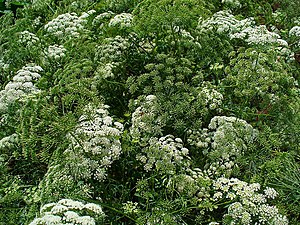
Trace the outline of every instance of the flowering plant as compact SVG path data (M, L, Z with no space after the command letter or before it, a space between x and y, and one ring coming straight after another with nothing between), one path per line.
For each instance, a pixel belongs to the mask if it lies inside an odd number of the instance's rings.
M0 219L0 224L93 224L128 225L135 224L230 225L237 224L298 225L299 211L299 135L300 130L299 65L300 27L297 1L219 0L108 0L102 1L80 0L33 0L15 10L16 1L0 1ZM3 3L7 5L10 11L3 11Z

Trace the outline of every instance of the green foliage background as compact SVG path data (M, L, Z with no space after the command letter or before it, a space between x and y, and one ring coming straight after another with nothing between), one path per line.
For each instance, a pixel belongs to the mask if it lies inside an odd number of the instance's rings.
M274 0L264 1L239 0L240 7L235 7L225 1L187 0L62 0L0 1L0 71L1 91L5 88L22 67L29 64L42 66L41 78L34 84L41 91L34 96L16 100L4 111L0 110L0 224L28 224L39 215L39 208L44 204L67 198L100 204L106 215L104 221L100 220L95 224L208 224L215 221L221 224L230 224L235 219L225 216L230 204L238 199L212 201L215 190L211 187L213 181L200 178L194 186L186 184L186 190L181 192L176 189L189 169L199 168L203 171L219 159L213 148L194 145L190 143L190 132L204 131L216 116L241 118L259 132L253 142L246 143L246 151L231 158L235 165L233 170L221 176L229 178L237 178L248 183L258 182L264 188L272 186L280 195L270 202L289 219L289 224L300 224L300 179L299 175L300 151L300 95L299 85L300 53L295 40L289 36L289 30L296 25L295 20L300 21L299 1ZM92 178L86 179L78 177L75 172L66 170L79 162L70 160L65 152L71 145L69 136L75 132L87 105L98 106L102 104L109 105L110 118L124 125L124 130L119 139L123 153L105 169L106 177L103 181ZM216 12L229 9L238 20L253 17L257 26L264 25L270 30L276 28L281 38L287 41L294 58L289 60L277 52L277 44L264 45L251 44L239 39L232 39L225 33L218 33L212 29L205 32L200 30L201 21L209 20ZM186 167L171 161L175 164L173 173L168 173L168 168L145 170L144 163L137 158L146 153L159 157L165 149L151 146L151 140L158 144L159 138L170 134L181 139L184 146L189 149L188 161L190 165ZM75 12L78 16L90 10L96 11L87 17L85 27L77 37L59 37L47 33L45 25L62 14ZM122 13L132 14L131 26L110 26L112 17ZM46 51L50 45L62 45L66 50L65 57L59 60L51 59ZM26 30L37 36L40 40L30 47L20 41L20 34ZM48 185L61 173L69 173L73 179L52 186ZM215 106L211 106L205 91L222 95L222 100ZM138 127L138 134L133 134L135 115L141 117L145 128ZM199 201L199 187L207 190L208 196ZM103 16L97 21L96 16L107 12L111 13L110 17ZM154 101L147 104L147 96L156 96ZM111 74L102 68L112 64ZM6 137L15 137L7 144L3 144ZM243 140L243 134L236 134L237 140ZM229 145L235 141L225 137ZM265 224L280 224L268 220ZM134 201L138 206L130 205Z

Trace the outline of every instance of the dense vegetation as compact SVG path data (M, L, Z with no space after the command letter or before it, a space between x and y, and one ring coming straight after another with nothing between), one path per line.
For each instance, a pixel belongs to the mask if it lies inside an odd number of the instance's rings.
M0 37L0 224L48 224L136 224L147 225L170 224L247 225L254 224L283 225L287 224L298 225L300 220L300 88L300 2L296 0L77 0L47 0L17 1L1 0Z

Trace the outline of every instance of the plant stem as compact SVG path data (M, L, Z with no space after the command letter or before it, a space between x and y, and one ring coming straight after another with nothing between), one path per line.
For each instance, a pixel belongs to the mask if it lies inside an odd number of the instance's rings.
M125 217L133 221L137 224L141 224L140 225L142 224L138 223L138 221L137 221L133 218L129 216L121 211L117 209L102 203L99 204L104 207L114 211L118 213L123 215Z

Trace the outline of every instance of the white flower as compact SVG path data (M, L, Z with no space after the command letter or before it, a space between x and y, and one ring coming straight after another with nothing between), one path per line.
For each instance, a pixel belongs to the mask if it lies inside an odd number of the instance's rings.
M76 13L68 13L59 15L59 16L46 24L44 28L47 32L52 34L58 37L58 38L73 37L77 37L79 33L77 33L84 30L84 26L87 22L87 18L92 14L92 10L91 13L83 13L79 18Z
M57 224L59 225L66 224L73 225L71 224L91 225L95 225L95 220L93 217L83 214L90 214L90 211L97 214L97 218L105 216L100 206L96 204L92 203L88 203L84 205L82 202L71 200L73 199L62 199L57 203L50 203L43 206L40 211L42 217L34 219L29 225L53 225ZM75 212L70 209L75 209L76 211L80 211L80 213ZM64 215L62 217L54 214Z
M294 36L300 38L300 26L294 26L289 32L289 36L292 37Z
M182 148L181 150L183 155L188 155L189 151L187 148Z
M230 198L228 199L233 200L236 196L233 192L229 192L226 197L226 198Z
M243 214L245 210L240 202L235 202L231 204L230 205L228 208L228 213L234 218L238 218L239 216L239 215Z
M267 198L271 198L272 199L276 198L276 197L278 194L275 189L268 187L264 190L264 192Z
M155 95L149 95L147 96L146 97L146 101L151 102L156 100L157 99Z
M129 45L128 39L118 35L113 38L107 38L104 40L104 44L101 45L97 47L95 61L100 61L101 63L101 68L102 66L107 64L107 70L111 70L116 66L117 66L119 62L123 60L122 57L123 51L125 51Z
M120 26L122 28L130 27L131 25L132 19L133 21L133 16L131 14L127 13L122 13L120 14L119 14L115 16L110 20L109 25L111 27Z
M80 171L86 171L86 173L79 173L82 178L89 179L93 178L100 179L105 179L105 168L110 167L114 160L117 160L122 152L121 143L119 139L121 137L123 130L123 125L118 122L114 122L112 117L110 117L106 105L101 104L99 108L94 108L96 107L88 104L84 110L84 114L79 119L79 123L75 130L73 135L69 135L71 143L69 148L65 152L66 156L71 158L70 149L76 148L77 150L72 157L80 159L82 168ZM73 168L77 171L78 169Z
M69 222L76 222L77 218L79 218L79 216L76 212L70 211L68 211L64 213L64 220L68 221Z
M58 201L58 205L59 204L66 206L70 209L76 209L80 210L84 208L84 204L78 201L75 201L71 199L60 199L62 200Z
M123 124L119 122L114 122L114 126L115 125L117 129L122 130L123 130Z
M113 71L116 65L116 63L108 63L104 64L100 64L100 65L97 69L96 73L97 77L101 77L107 79L105 78L114 77L116 76L114 74Z
M44 224L49 225L61 224L60 223L62 218L59 216L48 214L50 215L44 215L41 219L43 220Z
M142 154L137 155L138 160L145 164L144 167L145 170L148 171L155 169L161 173L166 173L173 174L176 169L177 164L182 168L188 167L189 165L188 149L184 148L182 143L176 142L174 137L172 135L168 135L158 139L156 138L150 138L148 142L149 145L143 149Z
M138 207L137 209L138 203L136 202L128 201L125 203L123 203L123 207L122 207L125 213L129 213L127 214L133 213L137 213L138 211Z
M282 42L279 35L277 33L271 32L268 31L265 25L259 25L261 26L252 27L248 27L245 29L231 35L230 34L230 38L234 39L235 38L240 38L241 36L245 37L241 39L244 39L247 43L252 44L258 44L262 45L266 44L279 43L286 45L286 42Z
M111 125L113 120L111 117L107 116L103 118L103 123L106 125Z
M254 18L249 18L242 20L238 20L228 11L219 11L213 15L210 19L204 20L199 20L198 29L202 32L208 32L215 31L218 33L227 34L230 39L242 39L249 44L254 45L267 45L271 44L287 46L287 42L281 39L277 33L268 31L265 25L255 26ZM239 2L234 0L224 0L222 1L231 4L235 4L232 2ZM291 35L298 32L296 27L291 33Z
M155 132L157 134L161 134L161 122L162 118L161 117L158 113L158 102L156 96L152 95L149 95L144 97L144 98L141 103L140 101L140 106L136 108L135 112L133 112L132 117L132 125L130 129L130 134L131 134L133 138L138 139L142 138L143 140L141 141L145 142L149 140L150 139L146 136L154 136ZM151 134L149 135L144 135L146 134Z
M40 41L38 37L34 34L28 31L24 31L19 33L20 36L19 43L23 44L27 47L32 47L34 46Z
M80 216L82 217L78 217L76 220L76 223L83 225L94 225L96 224L94 219L92 217L88 216Z
M84 208L88 209L96 213L97 214L102 215L103 213L101 206L98 205L93 203L89 203L85 205Z
M36 94L40 91L32 82L37 80L41 77L39 73L38 72L42 71L42 68L38 66L26 66L19 70L18 70L16 75L13 77L13 81L9 82L5 87L4 90L0 91L0 105L4 106L3 107L2 110L7 110L7 107L11 104L18 100L27 100L25 99L31 97Z
M222 198L223 195L222 192L216 192L213 196L213 198L215 201L221 198Z
M241 216L241 223L244 225L251 225L252 220L251 215L251 214L247 212L243 212Z
M36 218L28 225L37 225L44 224L44 220L41 218Z
M56 205L52 207L51 212L52 214L56 214L61 213L65 211L68 211L68 207L58 204L56 204Z
M19 140L19 136L16 134L12 134L12 135L5 137L0 140L0 150L3 149L9 149L17 145Z
M48 58L53 59L57 61L65 57L65 55L66 49L61 45L51 45L53 46L49 46L47 50L47 57L50 57Z

